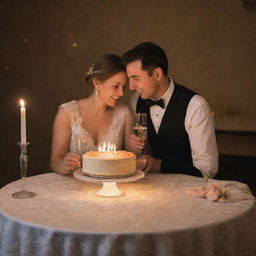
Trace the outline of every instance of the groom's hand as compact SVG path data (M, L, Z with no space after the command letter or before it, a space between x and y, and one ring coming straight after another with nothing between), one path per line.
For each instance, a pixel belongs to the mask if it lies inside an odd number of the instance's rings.
M133 152L139 152L144 148L145 144L145 138L139 137L134 134L131 134L129 138L129 142L130 150Z

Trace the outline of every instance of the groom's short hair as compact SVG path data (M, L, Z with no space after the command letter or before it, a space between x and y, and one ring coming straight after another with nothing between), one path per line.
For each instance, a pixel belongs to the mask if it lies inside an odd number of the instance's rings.
M152 75L152 71L156 68L159 67L163 70L163 74L167 76L168 72L168 59L163 49L159 46L151 42L145 42L136 46L132 49L123 54L122 58L125 65L137 60L140 60L142 64L142 69L147 71L149 75Z

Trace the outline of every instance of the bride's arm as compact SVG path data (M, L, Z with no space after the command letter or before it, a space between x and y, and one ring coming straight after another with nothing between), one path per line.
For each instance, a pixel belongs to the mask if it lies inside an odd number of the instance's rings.
M71 130L70 119L68 115L64 109L60 108L56 115L53 126L52 141L52 145L50 161L50 168L55 172L61 174L69 174L73 170L80 167L80 160L79 156L73 153L68 153L71 135Z

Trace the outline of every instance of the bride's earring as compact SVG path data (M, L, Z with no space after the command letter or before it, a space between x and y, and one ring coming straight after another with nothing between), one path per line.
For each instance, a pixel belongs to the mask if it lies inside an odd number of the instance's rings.
M96 89L95 95L98 96L98 90Z

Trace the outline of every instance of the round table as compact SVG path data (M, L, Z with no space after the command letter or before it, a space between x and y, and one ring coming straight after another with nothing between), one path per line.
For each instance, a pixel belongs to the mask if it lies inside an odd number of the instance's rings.
M186 194L185 192L188 188L202 186L205 181L201 178L184 175L164 174L148 174L143 179L133 183L119 184L120 188L125 192L125 196L114 198L106 198L95 195L95 191L99 190L101 184L88 183L76 179L72 176L63 176L53 173L40 175L26 178L26 188L36 193L36 197L27 199L15 199L10 195L19 189L20 180L7 185L0 190L0 256L6 256L18 255L23 256L30 256L63 255L67 256L88 255L140 256L159 255L195 255L199 256L216 255L256 255L256 208L254 200L246 200L230 203L218 203Z

